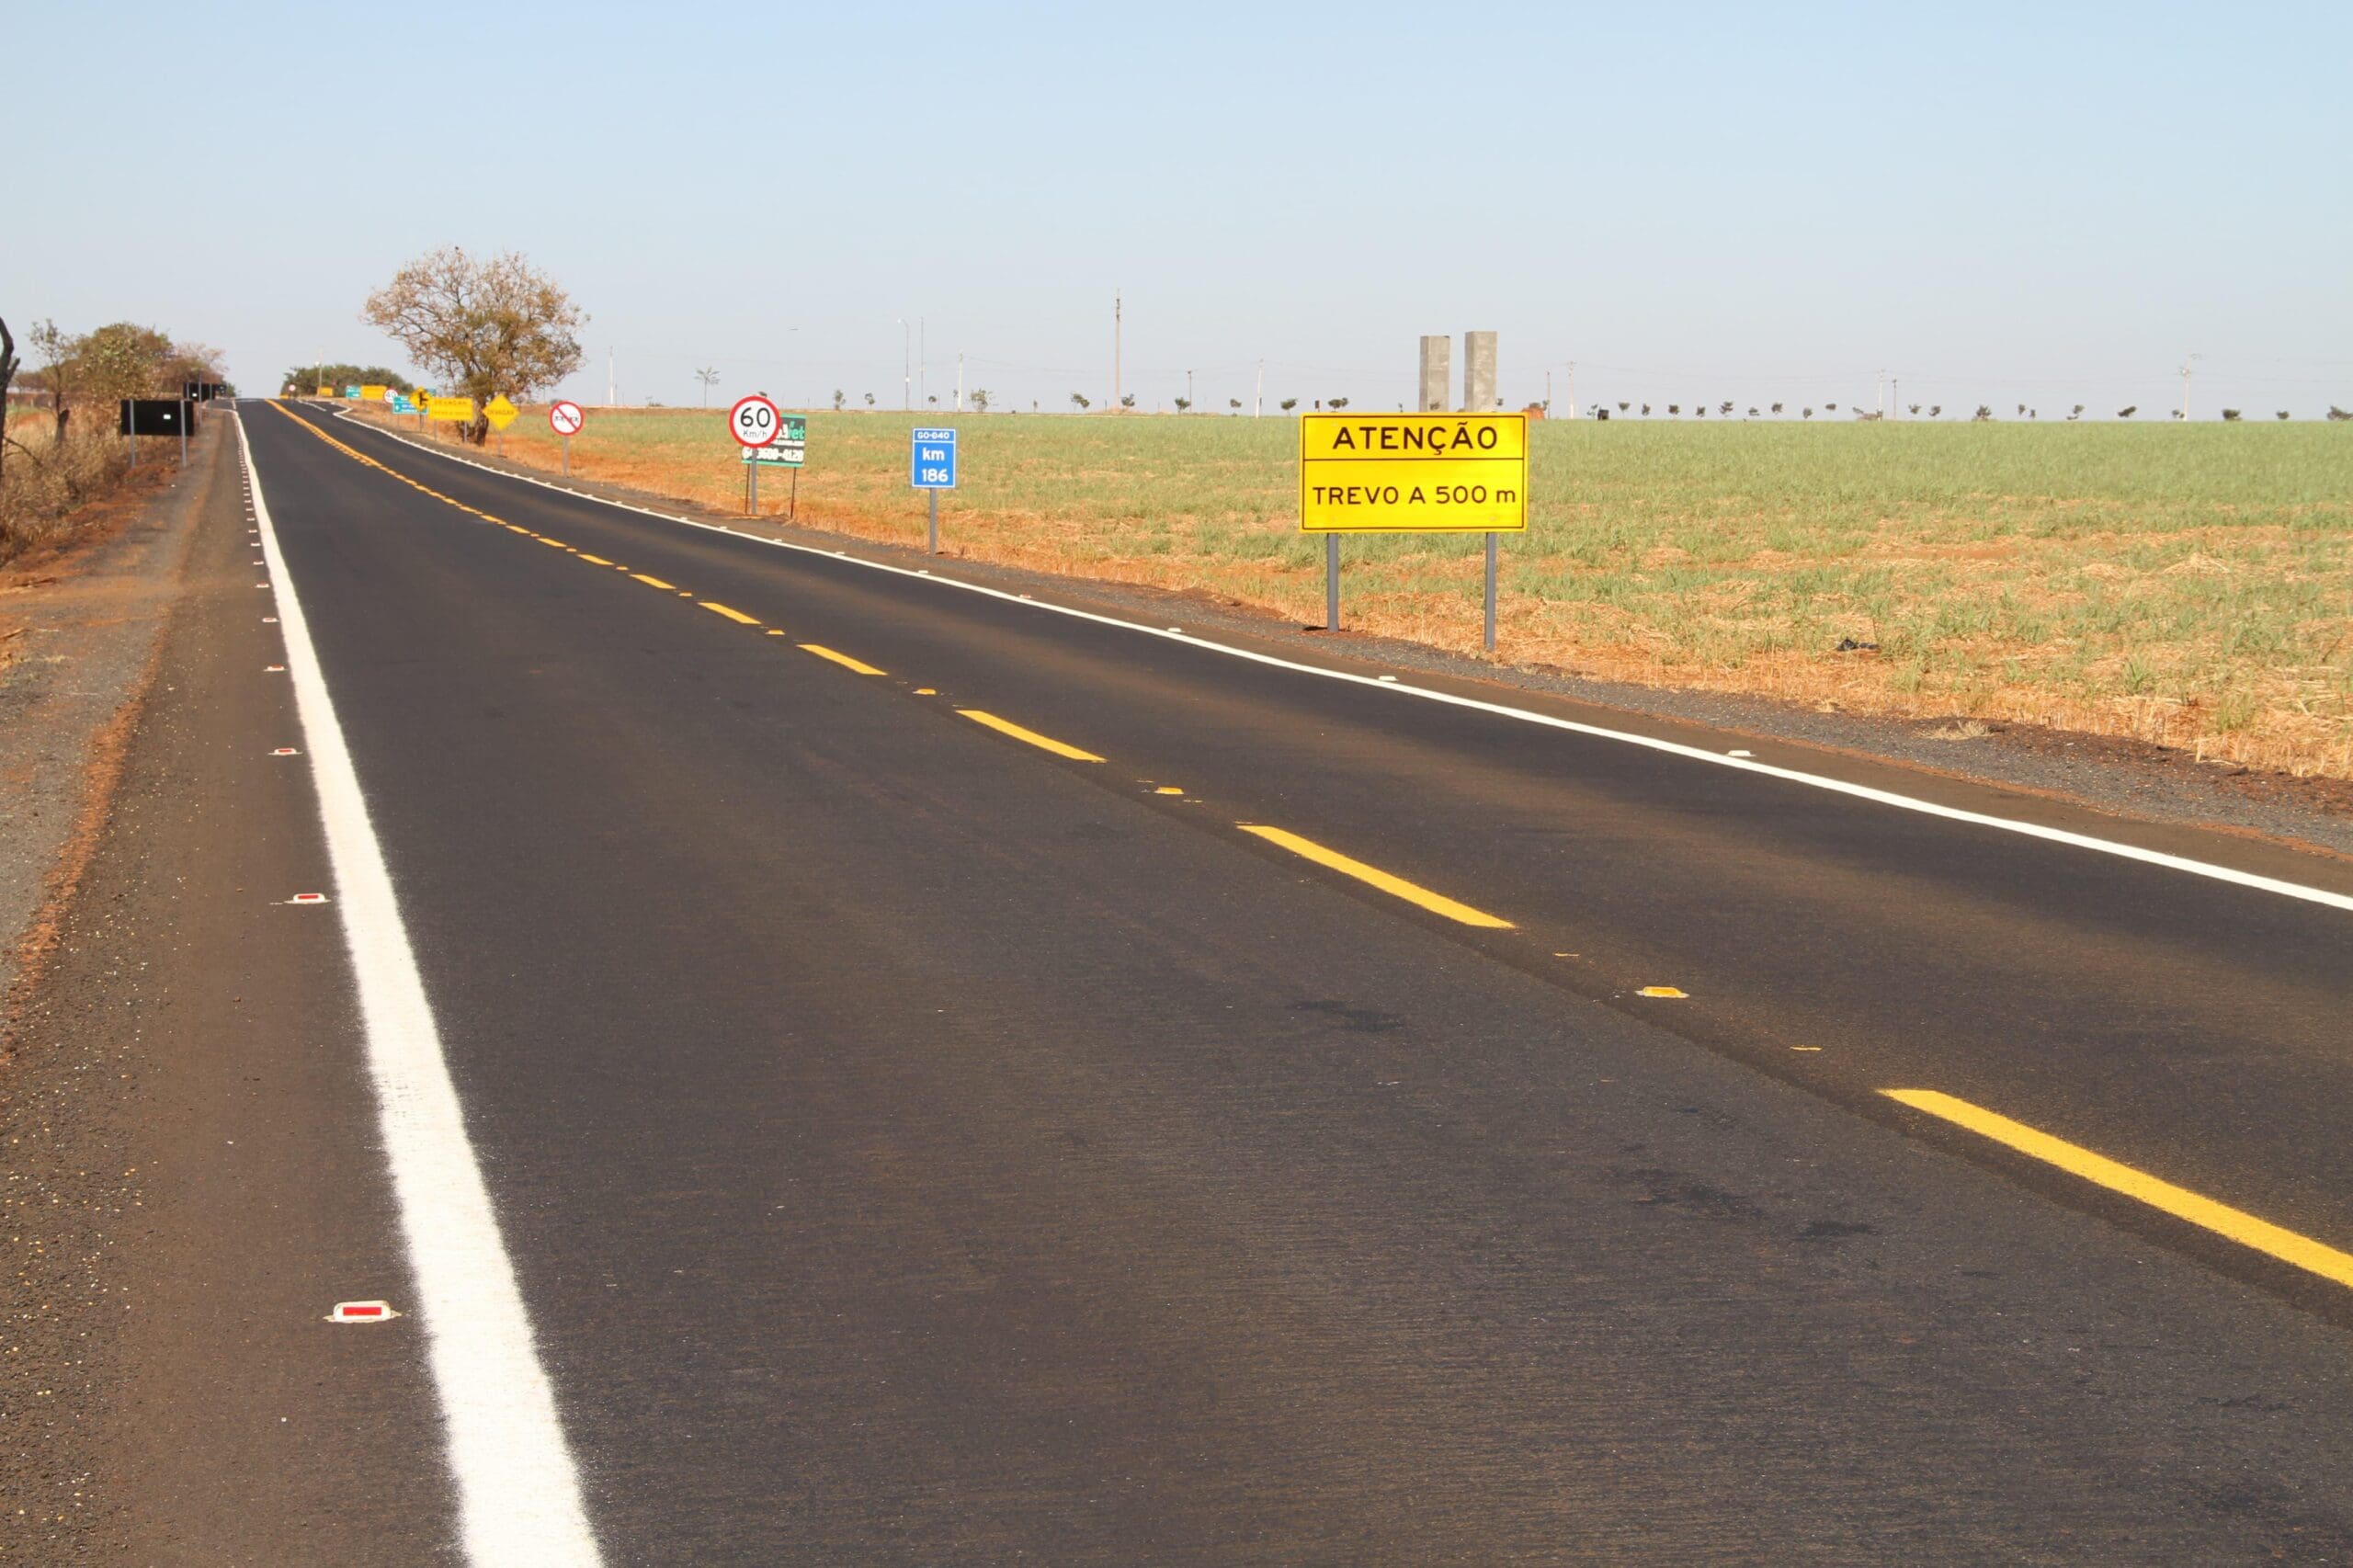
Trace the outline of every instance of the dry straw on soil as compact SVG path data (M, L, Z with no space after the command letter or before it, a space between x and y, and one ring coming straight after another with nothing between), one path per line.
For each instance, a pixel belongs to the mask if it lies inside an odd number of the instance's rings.
M1619 680L1755 694L1859 711L1955 717L1955 739L1987 721L2025 722L2153 741L2222 762L2353 778L2353 428L2329 425L1665 424L1540 424L1533 434L1530 532L1504 542L1502 647L1506 659ZM1296 533L1295 425L1287 418L963 415L962 487L942 506L947 545L976 559L1209 594L1305 621L1320 619L1320 542ZM1347 541L1347 614L1351 626L1472 653L1481 636L1477 540L1395 535ZM908 416L813 413L798 506L802 523L905 544L922 538L922 499L906 486ZM593 411L571 454L575 473L722 508L741 506L743 470L717 410ZM536 409L507 433L508 457L552 469L557 445ZM781 513L787 482L777 470L763 477L763 512Z

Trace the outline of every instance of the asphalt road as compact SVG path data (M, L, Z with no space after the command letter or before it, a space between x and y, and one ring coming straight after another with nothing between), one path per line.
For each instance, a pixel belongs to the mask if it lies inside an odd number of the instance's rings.
M517 1397L551 1388L556 1445L607 1562L2353 1562L2353 910L2341 864L1779 746L1756 760L2248 874L2256 885L1403 691L1302 637L1251 649L1357 680L614 508L450 462L350 423L247 403L243 415L282 574L165 656L208 713L147 743L237 759L205 844L266 843L278 864L208 893L222 917L171 961L243 964L236 1031L272 1084L277 1150L188 1221L224 1268L254 1247L306 1287L300 1238L407 1315L341 1327L294 1291L177 1376L240 1387L244 1365L322 1366L346 1421L353 1376L383 1380L359 1442L308 1446L288 1482L256 1490L244 1449L165 1444L141 1473L213 1499L202 1561L291 1561L286 1535L354 1518L336 1560L407 1562L483 1547L489 1516L545 1503L497 1454L470 1457L454 1354L503 1355L495 1289L478 1324L432 1283L449 1225L419 1227L397 1121L381 1122L383 926L336 873L335 790L267 754L316 752L265 614L291 588L380 848L472 1154L528 1324ZM1408 677L1432 689L1622 730L1624 717ZM1641 732L1718 754L1741 743L1654 724Z

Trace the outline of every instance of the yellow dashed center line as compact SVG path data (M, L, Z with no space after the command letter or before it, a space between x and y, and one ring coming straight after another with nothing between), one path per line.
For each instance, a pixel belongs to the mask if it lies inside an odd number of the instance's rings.
M960 708L955 710L959 714L994 730L1053 754L1074 760L1098 763L1106 761L1102 756L1032 731L983 710Z
M2353 1256L1951 1096L1930 1090L1892 1089L1881 1093L1910 1108L1938 1118L2164 1212L2338 1284L2353 1289Z
M702 608L739 624L756 626L761 623L755 618L745 614L721 603L707 600L700 601Z
M586 562L602 566L611 566L616 564L604 558L585 552L581 552L581 559Z
M675 585L643 574L630 574L634 580L663 590L676 591Z
M1513 923L1459 902L1287 831L1271 826L1244 823L1235 824L1243 831L1419 906L1468 926L1496 929L1515 929Z
M812 643L800 643L799 648L864 676L883 676L886 672L855 658L824 646Z
M545 536L537 536L540 542L559 549L567 549L571 548L560 540Z

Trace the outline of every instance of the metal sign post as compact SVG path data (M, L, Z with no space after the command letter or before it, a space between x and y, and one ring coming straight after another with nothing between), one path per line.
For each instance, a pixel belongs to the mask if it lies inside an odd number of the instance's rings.
M563 474L569 478L569 445L572 436L582 428L585 423L585 415L579 405L567 400L559 400L550 406L548 416L551 426L563 439Z
M1325 631L1339 631L1340 582L1339 561L1339 537L1337 533L1326 534L1325 562Z
M1498 536L1492 530L1485 535L1483 648L1491 655L1496 651L1496 641L1498 561Z
M765 395L755 393L738 400L731 408L728 418L737 441L748 451L774 444L783 430L782 417L777 406ZM746 460L746 516L757 515L757 460Z
M951 427L917 427L911 432L911 485L926 491L927 497L927 554L938 554L938 496L940 490L956 488L958 477L958 431Z

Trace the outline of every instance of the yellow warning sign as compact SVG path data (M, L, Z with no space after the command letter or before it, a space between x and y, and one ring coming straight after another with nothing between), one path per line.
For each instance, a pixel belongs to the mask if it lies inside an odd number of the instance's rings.
M499 394L484 405L483 412L494 428L502 431L515 420L520 411L503 394Z
M324 385L319 385L316 390L316 395L321 398L331 398L335 396L334 388Z
M382 384L363 384L360 388L360 401L387 401L391 388Z
M1527 526L1526 415L1518 413L1356 415L1318 413L1300 415L1301 531L1524 531Z
M426 412L429 418L438 421L470 422L475 417L475 406L472 399L465 397L432 396L426 399Z

